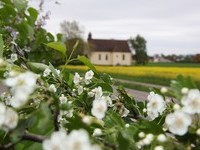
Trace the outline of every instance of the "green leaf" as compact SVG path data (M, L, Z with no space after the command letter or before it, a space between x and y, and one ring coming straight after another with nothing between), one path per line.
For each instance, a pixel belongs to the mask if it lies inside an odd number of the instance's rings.
M113 89L111 85L106 83L98 83L97 86L103 87L101 88L105 91L111 92L112 94L113 90Z
M28 62L29 67L30 65L31 70L37 73L42 72L47 68L48 68L48 66L44 64L40 63L30 62Z
M33 24L34 26L36 19L37 21L38 14L37 10L31 7L28 9L29 15L30 13L29 19L31 20L29 20L32 26Z
M0 58L3 58L3 41L2 34L0 34Z
M118 141L118 150L129 150L130 146L130 143L127 137L126 138L126 134L122 132L119 132L117 139Z
M109 128L111 128L115 126L117 126L119 128L120 127L124 127L125 124L123 120L120 115L115 112L110 110L109 112L108 110L106 117L104 118L105 126Z
M47 44L45 44L45 45L51 48L60 52L65 56L66 56L66 49L65 45L61 42L51 42Z
M78 56L78 60L80 61L90 68L92 71L97 72L96 67L95 69L94 65L88 60L89 59L84 56Z
M55 36L57 37L57 41L60 42L63 40L63 35L60 33L59 33Z
M23 0L15 0L13 1L16 8L20 11L26 8L28 2Z
M31 116L36 118L33 118L34 122L34 123L30 129L29 127L29 131L32 133L43 135L45 135L49 133L54 128L53 123L53 116L50 109L48 105L44 103L43 102L39 108L36 109L38 109L36 113L32 115L34 116Z

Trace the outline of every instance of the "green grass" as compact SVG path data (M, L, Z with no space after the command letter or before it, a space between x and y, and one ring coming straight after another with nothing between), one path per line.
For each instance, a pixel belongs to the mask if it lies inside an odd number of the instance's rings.
M147 64L144 66L155 67L186 67L195 68L199 68L200 67L200 63L162 63L164 62L156 63L151 62Z
M118 82L113 83L117 86L118 86L122 85L123 87L136 90L148 92L150 91L150 87L140 85L136 84L138 85L130 83L128 83Z

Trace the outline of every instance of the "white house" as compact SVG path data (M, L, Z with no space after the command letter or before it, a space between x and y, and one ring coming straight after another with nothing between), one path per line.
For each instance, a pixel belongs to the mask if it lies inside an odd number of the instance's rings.
M91 53L89 57L91 62L96 65L114 65L112 66L121 65L131 65L132 60L132 56L131 51L129 47L128 42L127 40L113 40L97 39L93 39L91 33L89 33L88 38L88 42L92 49Z

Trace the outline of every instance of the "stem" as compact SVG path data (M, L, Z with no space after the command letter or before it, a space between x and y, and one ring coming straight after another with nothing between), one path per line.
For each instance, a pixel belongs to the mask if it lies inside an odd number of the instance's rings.
M108 142L100 138L97 139L102 142L102 144L103 142L105 146L110 147L112 150L116 150L116 146L112 144L111 144Z
M59 111L57 109L54 114L54 125L55 131L58 131L59 129L58 119Z
M22 137L22 140L27 140L41 143L45 140L45 137L40 135L33 134L29 133L25 133Z
M13 143L9 143L4 145L0 144L0 150L11 150L14 145L18 143L22 140L25 140L32 141L40 143L42 143L46 138L43 136L30 133L26 133L21 137L23 138L18 141L19 142Z
M5 145L1 145L0 143L0 149L3 150L7 150L12 148L15 144L13 143L9 143Z
M67 58L66 56L66 61L64 66L66 66L71 60L70 60L75 50L79 43L79 39L75 44L69 57ZM64 68L64 67L63 67L61 71L61 74L63 72Z

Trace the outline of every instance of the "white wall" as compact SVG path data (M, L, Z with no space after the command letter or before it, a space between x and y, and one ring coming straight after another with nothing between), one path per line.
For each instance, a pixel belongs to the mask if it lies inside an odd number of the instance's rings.
M90 55L90 60L93 64L98 65L114 65L112 66L119 65L131 65L132 60L131 55L131 53L115 52L92 52L91 57Z
M110 56L112 56L110 52L92 52L90 57L90 61L94 64L99 65L112 65L112 57Z
M131 53L117 52L113 52L113 63L114 67L116 65L131 65L132 58L131 57Z

